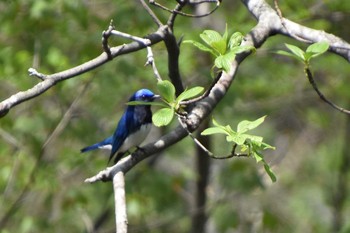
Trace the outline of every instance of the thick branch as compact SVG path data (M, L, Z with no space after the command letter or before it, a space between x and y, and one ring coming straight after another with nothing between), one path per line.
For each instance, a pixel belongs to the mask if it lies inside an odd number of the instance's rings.
M317 30L303 26L285 18L281 18L275 10L263 0L241 0L246 6L251 14L257 19L261 29L269 30L270 34L279 34L284 35L303 42L314 43L318 42L323 41L327 42L330 46L330 50L350 62L350 44L338 37L320 30ZM256 39L255 44L259 46L259 38L254 38L262 36L256 33L252 39Z

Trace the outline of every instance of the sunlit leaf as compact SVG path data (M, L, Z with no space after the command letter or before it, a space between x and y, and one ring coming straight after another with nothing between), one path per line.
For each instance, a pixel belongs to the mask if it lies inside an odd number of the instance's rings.
M306 52L308 52L319 55L326 52L328 50L329 46L330 45L326 42L316 42L318 43L311 44L306 50Z
M175 98L175 88L173 84L169 81L167 80L163 80L165 81L158 81L157 86L157 87L162 98L169 103L174 102Z
M227 132L222 128L218 127L211 127L209 128L208 128L201 132L201 135L205 135L220 134L226 134L227 136Z
M263 159L262 155L256 152L257 151L252 151L254 152L252 153L254 158L255 158L255 159L257 163L263 161Z
M199 42L191 40L186 40L182 42L185 43L189 43L193 45L199 49L206 52L209 52L215 56L219 55L217 54L216 54L214 50L206 46Z
M219 54L224 55L226 52L226 46L227 48L226 41L223 39L218 41L212 42L211 46L214 48L212 49L215 49Z
M200 34L201 39L206 43L211 46L212 46L212 43L215 42L223 40L222 36L217 32L213 30L204 30L203 33Z
M178 102L180 102L184 100L190 99L196 96L197 96L203 92L204 89L205 88L197 86L199 87L194 87L187 90L186 90L179 95L176 100Z
M226 140L229 142L233 142L240 146L244 144L247 138L247 135L241 134L234 132L232 133L226 137Z
M159 102L152 102L136 101L132 101L128 102L125 104L133 106L140 105L148 105L155 106L168 107L165 103Z
M225 72L229 72L230 71L231 63L232 62L228 57L224 55L222 55L218 56L215 60L214 63L216 67L225 71Z
M231 50L236 47L240 46L244 37L243 38L243 34L239 32L235 32L235 34L234 32L230 38L228 45L229 49Z
M262 123L263 123L266 116L264 116L254 121L252 121L244 120L239 123L237 127L237 132L243 133L249 130L253 129L257 127Z
M154 125L158 127L165 126L169 124L173 118L174 114L174 110L171 108L162 108L154 113L152 117L152 121Z
M276 176L270 167L266 162L264 165L264 168L266 172L269 176L272 181L274 182L278 181L277 180Z
M231 49L231 52L235 53L233 54L238 54L244 52L250 51L255 52L256 50L257 49L253 46L243 45L245 46L241 46L233 47L235 48Z
M305 52L303 50L296 46L289 44L285 44L285 45L296 57L297 58L302 61L306 60L305 59L304 56Z

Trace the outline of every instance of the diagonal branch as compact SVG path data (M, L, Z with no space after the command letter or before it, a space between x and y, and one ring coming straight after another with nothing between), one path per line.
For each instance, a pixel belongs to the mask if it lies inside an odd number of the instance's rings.
M42 94L52 87L57 83L74 77L81 74L85 73L98 67L110 61L110 59L106 52L104 52L99 56L83 64L67 70L53 74L49 75L45 75L38 73L43 81L37 84L28 90L19 92L4 100L0 104L0 117L6 115L11 108L21 103L29 100L33 98ZM112 58L125 54L140 50L147 46L143 44L138 42L134 42L124 45L110 48ZM158 43L164 39L167 31L167 26L163 26L154 33L146 37L148 39L151 41L151 45Z
M311 71L309 67L305 67L305 70L304 70L309 82L320 98L322 100L328 104L335 109L346 114L350 115L350 111L341 107L340 107L325 97L321 91L319 90L317 85L314 79Z

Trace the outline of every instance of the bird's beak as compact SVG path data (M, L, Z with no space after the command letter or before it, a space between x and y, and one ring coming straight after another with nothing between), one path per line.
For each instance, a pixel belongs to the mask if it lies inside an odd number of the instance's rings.
M153 100L160 99L160 95L154 95L153 98Z

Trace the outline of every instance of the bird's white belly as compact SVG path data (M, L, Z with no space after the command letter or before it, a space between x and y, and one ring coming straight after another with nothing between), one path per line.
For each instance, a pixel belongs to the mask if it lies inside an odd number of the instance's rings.
M133 147L138 146L143 142L149 133L151 129L152 124L151 123L147 123L149 124L142 125L138 131L128 136L125 140L118 152L124 152L128 150Z

